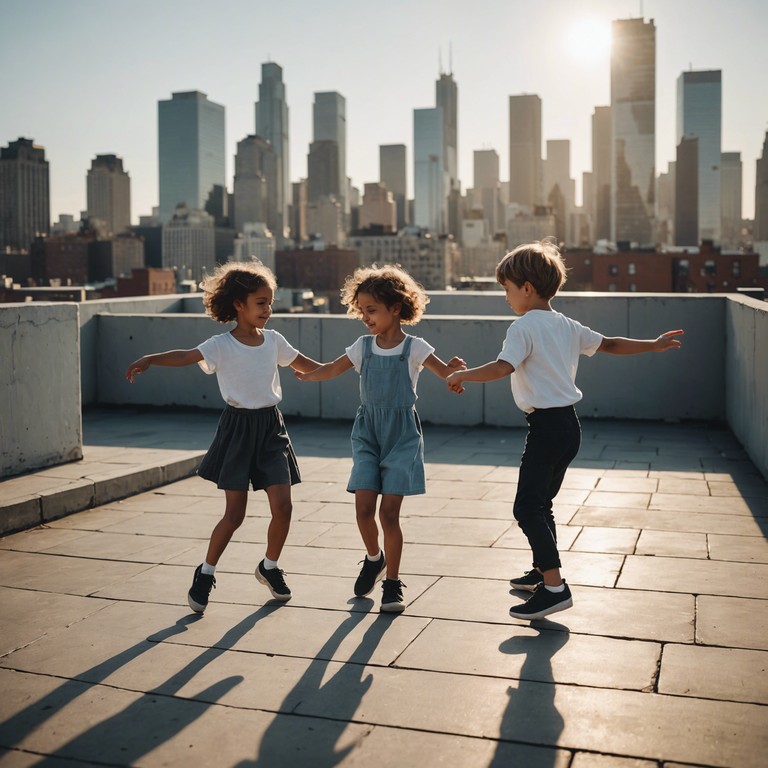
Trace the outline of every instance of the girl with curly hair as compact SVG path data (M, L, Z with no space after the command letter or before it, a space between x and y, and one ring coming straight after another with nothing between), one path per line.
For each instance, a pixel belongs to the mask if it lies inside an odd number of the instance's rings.
M370 333L357 339L340 357L309 372L297 372L295 376L304 381L324 381L340 375L354 367L359 374L361 403L352 430L353 467L347 489L355 495L356 519L367 553L354 588L355 596L368 596L385 572L381 611L400 612L404 607L401 581L399 575L403 538L399 517L404 496L425 494L424 449L422 431L415 407L418 376L424 367L444 379L452 372L466 368L463 360L454 357L447 364L434 355L434 348L421 338L403 333L402 326L418 324L429 300L423 288L399 266L387 265L380 267L360 268L347 279L341 291L342 301L349 315L363 321ZM377 501L384 542L384 552L380 551L376 516Z
M258 262L225 262L201 283L206 313L220 323L236 322L230 331L212 337L193 349L175 350L147 355L130 364L125 374L129 383L153 365L179 367L198 364L206 374L216 374L219 387L226 405L212 443L197 471L198 475L217 484L225 493L226 505L224 515L211 534L205 561L196 568L187 599L192 611L203 613L208 604L210 592L215 585L215 568L232 536L245 518L249 486L267 493L271 514L265 556L255 569L255 577L269 589L274 599L285 602L291 599L291 593L277 564L289 531L292 510L291 485L300 482L298 464L278 404L283 399L277 366L291 366L295 371L309 372L320 364L299 353L280 333L265 328L271 315L276 281L273 272Z

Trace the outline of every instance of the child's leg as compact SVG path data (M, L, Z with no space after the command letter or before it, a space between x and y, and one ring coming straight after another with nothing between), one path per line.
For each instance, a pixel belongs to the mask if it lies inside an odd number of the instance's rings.
M212 532L206 557L206 563L215 566L225 549L234 533L244 520L248 496L247 491L239 491L225 490L226 505L224 516L217 524Z
M291 485L286 483L273 485L266 488L271 514L271 519L267 533L267 540L266 557L271 560L277 561L281 553L287 538L290 526L292 511Z
M368 555L375 557L380 552L378 537L379 532L375 517L378 493L370 490L355 490L356 521Z
M382 494L379 513L384 539L384 550L387 563L386 574L387 579L398 579L403 546L403 536L400 524L400 511L404 496L389 494Z

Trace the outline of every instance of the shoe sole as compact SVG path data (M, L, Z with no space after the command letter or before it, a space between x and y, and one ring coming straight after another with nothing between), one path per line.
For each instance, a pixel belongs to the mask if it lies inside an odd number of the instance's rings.
M380 608L381 612L395 613L399 613L404 611L405 606L401 603L389 603L387 604L382 604Z
M265 577L263 577L257 568L254 575L257 580L262 584L267 587L270 592L275 600L282 602L287 602L291 599L292 595L291 593L285 594L276 593L268 582Z
M534 614L517 614L513 611L516 609L510 609L509 614L511 617L523 620L534 620L546 617L551 614L569 609L573 606L573 601L571 597L566 600Z
M206 610L207 605L203 605L198 603L188 594L188 603L191 610L197 613L201 614Z
M520 591L535 592L539 584L543 584L543 581L537 583L532 585L515 584L510 580L510 584L513 589L509 591Z

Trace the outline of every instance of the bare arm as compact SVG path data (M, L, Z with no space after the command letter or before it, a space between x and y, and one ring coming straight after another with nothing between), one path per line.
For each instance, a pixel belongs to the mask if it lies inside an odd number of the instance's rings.
M424 367L445 380L452 372L459 370L466 370L466 364L464 360L458 357L451 358L447 364L435 355L431 353L423 363Z
M685 334L683 330L680 329L666 332L655 339L649 340L643 340L620 337L605 337L599 347L597 351L612 354L622 355L637 354L648 352L663 352L681 347L681 341L675 337Z
M299 353L292 363L289 365L296 371L300 372L303 374L313 371L318 368L321 364L314 360Z
M203 356L197 348L184 350L175 350L143 356L129 365L125 374L125 378L133 384L135 376L145 372L151 365L155 365L173 367L181 367L191 365L204 359Z
M446 380L449 388L460 395L464 390L463 382L485 382L494 381L510 375L514 372L514 367L508 362L501 360L497 360L478 367L454 372L449 375Z
M296 377L302 381L325 381L337 377L354 366L348 356L344 354L332 362L318 365L318 366L306 372L298 370L295 373Z

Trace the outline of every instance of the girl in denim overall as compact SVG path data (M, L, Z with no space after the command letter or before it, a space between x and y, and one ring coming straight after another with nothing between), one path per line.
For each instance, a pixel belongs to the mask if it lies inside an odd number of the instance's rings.
M347 490L355 494L356 519L367 552L354 588L355 596L364 597L372 592L378 579L384 575L381 611L400 612L404 607L399 571L403 542L399 516L404 496L425 494L423 435L415 407L418 376L423 366L444 379L452 372L466 368L463 360L454 357L447 364L434 355L434 348L421 338L404 334L401 326L417 324L429 300L423 288L399 266L386 265L382 267L360 268L348 279L342 289L342 303L346 305L348 314L363 321L371 333L357 339L339 358L308 373L295 372L302 381L324 381L340 375L353 367L359 372L361 401L352 430L353 467ZM384 542L384 552L380 550L376 518L377 502Z

